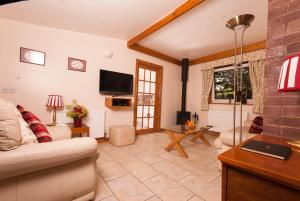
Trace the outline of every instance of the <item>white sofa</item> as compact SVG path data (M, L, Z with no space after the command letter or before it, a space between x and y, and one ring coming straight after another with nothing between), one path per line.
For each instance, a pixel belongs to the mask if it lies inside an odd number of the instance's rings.
M228 150L233 147L233 129L229 129L231 130L221 132L219 137L215 140L215 146L217 149L218 155ZM252 122L253 121L247 120L243 122L245 123L244 124L242 128L242 142L250 138L255 136L257 134L253 134L248 132ZM240 133L240 128L238 127L236 127L235 138L235 143L237 146L240 142L240 137L239 139ZM221 169L221 164L219 161L219 169Z
M7 151L0 151L0 200L7 201L53 201L86 200L93 200L95 195L96 182L97 174L96 169L97 143L95 139L91 138L75 138L71 139L71 133L68 127L62 125L54 127L47 127L53 139L53 142L23 145L13 150Z

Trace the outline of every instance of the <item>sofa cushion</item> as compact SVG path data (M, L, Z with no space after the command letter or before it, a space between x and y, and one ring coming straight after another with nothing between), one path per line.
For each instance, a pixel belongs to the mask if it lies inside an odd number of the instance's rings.
M255 117L253 121L249 130L249 133L257 134L261 134L263 130L263 118L262 116L259 116Z
M6 151L14 149L21 145L21 139L22 141L20 125L18 121L18 118L14 111L5 100L0 97L0 150L2 151Z
M29 111L25 109L22 106L18 105L17 108L20 112L21 113L23 118L28 124L30 128L36 136L39 143L47 142L51 142L52 140L52 139L45 125L41 122L39 118Z
M30 128L26 121L23 118L20 112L13 103L10 102L8 103L12 109L15 113L17 115L21 130L22 142L23 146L25 144L35 143L38 143L37 138Z

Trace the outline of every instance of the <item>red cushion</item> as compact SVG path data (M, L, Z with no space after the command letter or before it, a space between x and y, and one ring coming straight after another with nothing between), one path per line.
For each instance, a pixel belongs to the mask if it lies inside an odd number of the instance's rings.
M249 133L257 134L261 134L263 130L263 118L262 116L259 116L255 117L253 121L249 130Z
M39 118L29 111L28 111L21 106L19 105L17 105L17 109L19 110L22 115L23 119L27 122L30 128L36 136L39 143L47 142L51 142L52 140L52 139L47 129L43 123L41 122Z

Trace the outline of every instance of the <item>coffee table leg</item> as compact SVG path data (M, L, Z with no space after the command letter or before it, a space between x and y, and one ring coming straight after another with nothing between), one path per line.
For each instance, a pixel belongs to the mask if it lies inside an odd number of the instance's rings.
M180 155L186 158L188 158L188 156L186 152L182 146L181 147L180 142L187 136L184 134L180 134L180 136L178 137L175 136L177 135L173 132L168 132L168 134L170 138L172 141L165 149L166 151L170 151L174 147L176 148Z
M207 146L211 146L211 145L207 139L206 139L204 135L204 131L199 131L199 132L195 134L193 138L192 137L191 141L196 142L198 138L200 138L204 144L209 145Z

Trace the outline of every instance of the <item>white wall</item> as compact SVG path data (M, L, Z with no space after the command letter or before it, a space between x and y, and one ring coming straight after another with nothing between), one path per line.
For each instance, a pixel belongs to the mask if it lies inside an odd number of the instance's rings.
M189 77L187 91L187 110L193 112L197 112L199 115L199 121L201 125L213 124L216 125L214 123L210 122L208 122L208 111L201 111L200 108L201 103L202 83L202 79L201 66L199 65L194 65L190 67L189 72ZM209 110L224 111L232 111L233 113L233 105L225 104L210 104L209 106ZM229 125L233 125L233 119L231 115L226 118L217 115L212 118L215 118L215 122L221 122L220 125L224 125L225 124ZM250 120L256 115L252 113L252 110L253 106L251 105L243 105L243 112L248 113L249 113L249 116ZM223 130L226 130L227 128L221 126L221 127L217 129Z
M64 96L65 103L70 103L73 98L77 99L80 104L83 104L90 108L105 108L107 111L107 126L117 124L133 124L133 110L129 111L112 111L104 107L104 101L105 97L99 94L98 90L99 80L99 68L126 73L135 74L136 59L142 59L163 66L163 85L162 108L162 117L161 124L162 126L174 124L176 120L176 112L180 107L180 67L163 61L128 49L126 45L126 41L122 41L93 35L51 28L17 22L3 19L0 19L0 56L1 60L0 71L0 87L14 87L17 93L11 94L2 93L0 95L16 104L21 104L38 115L45 122L50 122L50 115L45 106L48 94L60 94ZM19 47L24 47L38 50L46 52L46 66L41 66L24 63L19 62ZM87 72L84 73L67 70L67 57L72 57L85 60L87 61ZM112 51L114 55L111 59L105 58L102 53L107 50Z

